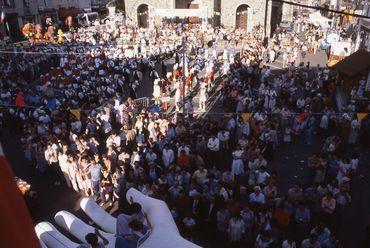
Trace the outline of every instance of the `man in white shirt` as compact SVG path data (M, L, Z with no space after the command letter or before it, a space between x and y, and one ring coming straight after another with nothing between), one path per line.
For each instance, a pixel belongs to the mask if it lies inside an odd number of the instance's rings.
M263 193L261 193L261 188L259 186L255 186L254 188L254 192L250 194L250 201L251 203L255 203L264 204L265 202L265 197Z
M110 116L104 111L102 111L102 113L100 117L101 124L104 132L106 134L112 130L112 128L110 122Z
M264 166L262 166L256 173L256 181L257 185L265 185L266 181L270 176L270 174L266 171L266 167Z
M53 149L53 148L51 144L48 144L47 148L44 154L45 154L45 160L46 160L48 164L54 180L54 185L60 185L59 176L59 171L58 173L59 168L57 168L58 164L58 158L56 149Z
M218 153L220 149L220 142L218 138L213 134L209 139L207 143L208 153L208 160L211 165L212 166L216 166L217 168L218 162Z
M70 178L68 172L68 166L67 162L68 158L66 154L61 152L58 155L58 159L59 165L60 167L66 182L67 185L70 189L72 185L71 186Z
M267 162L262 155L258 155L260 156L253 161L254 162L250 161L248 167L249 165L250 170L253 172L257 170L262 167L266 167L267 166Z
M163 150L162 155L163 164L165 167L169 167L170 165L174 160L174 154L173 150L169 148L168 144L166 144Z
M151 148L145 156L147 163L155 162L155 161L157 158L157 156Z
M218 152L220 148L220 142L218 138L217 139L215 135L212 135L211 138L210 137L207 144L207 148L212 152Z
M118 146L119 148L121 144L121 140L120 136L118 136L114 131L108 138L106 142L107 149L109 146L113 146L117 148Z
M192 176L193 180L194 178L198 184L200 184L206 179L208 172L203 166L199 166L199 169L194 172Z
M301 97L297 100L296 105L299 110L303 110L303 109L305 105L305 99L302 97L304 96Z
M181 151L185 151L185 154L188 155L190 154L190 149L187 145L186 146L183 142L179 148L178 147L177 153L177 157L179 157L181 153Z

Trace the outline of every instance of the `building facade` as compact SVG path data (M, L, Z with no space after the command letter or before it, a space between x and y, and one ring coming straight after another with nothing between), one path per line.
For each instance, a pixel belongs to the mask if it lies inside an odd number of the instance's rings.
M49 8L57 9L64 8L66 9L71 8L75 8L82 9L91 10L91 6L92 2L91 0L36 0L39 7L40 8L48 9Z
M4 9L5 17L5 23L0 26L1 37L2 36L8 37L13 40L20 40L22 37L21 29L27 22L31 22L41 24L45 24L45 19L49 17L56 23L60 21L64 21L65 17L70 13L74 14L77 11L91 11L92 0L0 0L0 8ZM71 12L69 9L76 10ZM64 14L62 18L60 14Z
M206 11L207 15L207 21L216 25L221 25L227 27L238 27L250 30L255 26L259 25L266 26L266 31L269 35L271 28L272 1L256 0L126 0L125 3L126 16L133 22L142 26L146 26L150 18L151 9L202 9ZM160 18L154 17L156 22L161 21Z
M14 40L19 40L22 36L21 31L20 31L24 24L30 21L32 22L36 22L39 20L39 16L37 4L37 0L0 0L0 6L4 11L5 16L5 20L4 24L0 25L0 31L3 36L7 36Z

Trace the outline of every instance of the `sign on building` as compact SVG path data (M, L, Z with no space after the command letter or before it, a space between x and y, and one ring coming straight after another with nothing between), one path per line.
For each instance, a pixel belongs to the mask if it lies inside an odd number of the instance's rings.
M205 9L154 9L153 12L155 16L170 18L180 17L181 18L188 17L192 17L207 18L207 10Z

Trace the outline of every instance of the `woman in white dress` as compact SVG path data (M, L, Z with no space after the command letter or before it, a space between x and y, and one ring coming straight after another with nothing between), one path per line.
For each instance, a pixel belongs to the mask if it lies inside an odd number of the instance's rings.
M233 177L241 175L244 171L244 165L242 159L244 151L243 150L240 146L237 146L236 150L232 152L233 157L232 166L232 174L235 176Z
M157 83L159 83L159 79L155 79L154 81L153 92L153 96L155 100L155 104L158 105L159 105L160 101L159 99L161 96L161 89L159 84Z
M80 177L78 169L77 164L74 159L72 155L68 155L67 165L69 177L72 184L73 189L77 192L79 192L78 182Z
M235 215L230 219L227 231L228 232L229 240L230 242L235 243L239 243L242 239L243 234L245 231L245 226L244 222L238 213L237 215Z

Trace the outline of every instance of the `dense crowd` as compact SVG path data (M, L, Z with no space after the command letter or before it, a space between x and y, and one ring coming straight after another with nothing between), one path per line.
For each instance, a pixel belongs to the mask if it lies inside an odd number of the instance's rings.
M288 37L302 51L298 35L292 31L276 32L268 50L263 44L263 34L258 26L251 34L241 30L213 29L202 30L201 25L188 26L184 28L190 52L188 66L181 62L181 46L184 34L174 25L161 26L151 30L120 26L110 23L68 33L63 44L57 45L48 43L31 46L13 47L18 54L1 54L1 104L16 106L3 108L1 112L4 128L11 126L13 131L21 133L26 158L33 163L36 169L51 176L56 186L62 183L76 191L92 197L101 205L112 205L116 200L123 209L125 191L133 186L146 195L166 201L176 222L189 240L221 245L228 241L237 247L247 244L256 247L341 247L335 232L343 210L351 203L350 182L356 172L359 161L358 153L348 154L349 148L369 139L369 119L357 121L356 106L347 105L338 113L335 96L335 81L327 68L301 64L295 66L295 58L291 58L287 68L276 74L265 64L266 60L274 61L270 51L285 49L282 37ZM146 78L153 83L153 95L158 106L162 97L175 90L176 109L180 110L179 100L184 93L179 85L182 77L186 77L186 94L199 85L200 109L205 110L208 93L217 82L222 82L221 99L229 114L214 118L197 119L191 113L194 104L189 97L184 113L168 114L143 108L134 101ZM285 177L270 169L269 164L283 143L289 145L302 137L307 145L322 143L322 152L309 156L306 170L310 171L309 182L295 182L287 192L278 192L277 182ZM217 45L220 41L225 45L223 56L218 56ZM175 56L173 69L165 61ZM254 113L249 116L242 113Z

